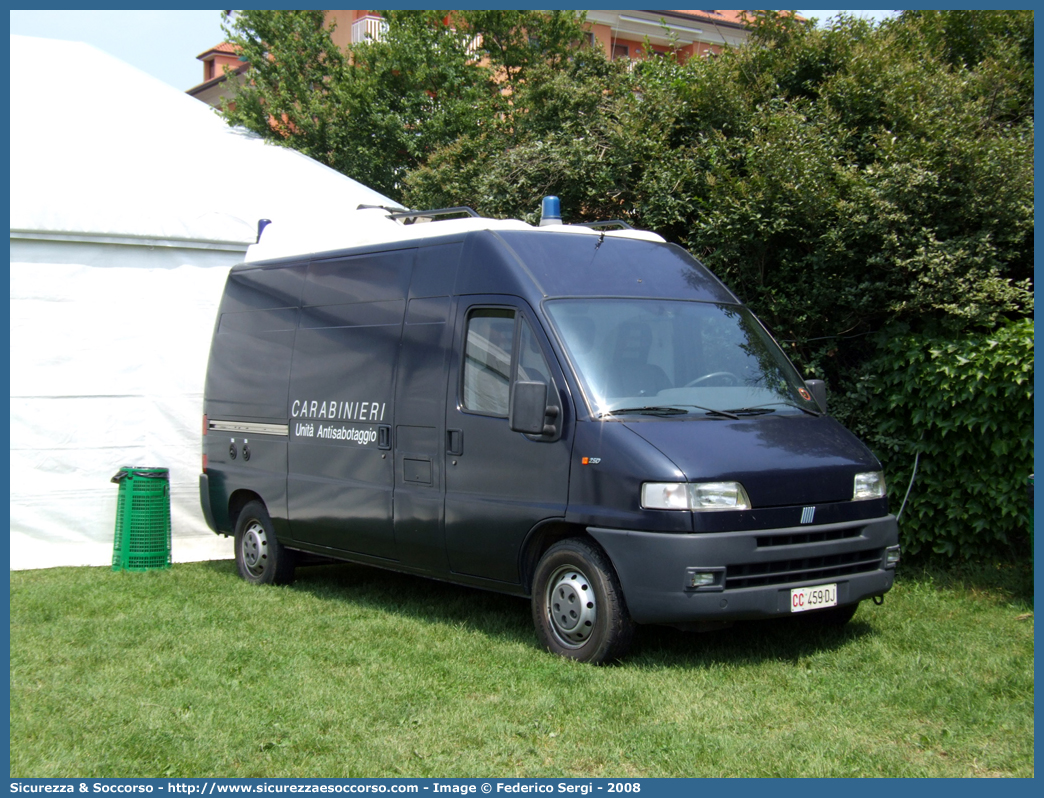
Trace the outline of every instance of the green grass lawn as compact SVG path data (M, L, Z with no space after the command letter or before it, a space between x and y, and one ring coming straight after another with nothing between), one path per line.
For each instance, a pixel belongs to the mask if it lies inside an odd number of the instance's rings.
M51 777L674 776L1033 776L1033 622L1031 573L997 566L964 572L905 569L881 608L866 602L846 629L823 632L789 620L753 623L704 634L641 626L630 656L619 665L597 668L559 659L537 649L527 601L346 564L302 568L294 586L265 589L243 583L231 561L177 565L170 571L119 574L100 567L11 572L11 776Z

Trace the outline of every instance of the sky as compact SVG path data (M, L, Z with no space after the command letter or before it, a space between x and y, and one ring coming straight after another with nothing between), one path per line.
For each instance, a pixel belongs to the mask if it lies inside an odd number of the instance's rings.
M187 90L203 81L203 66L195 57L223 40L220 11L182 10L117 10L113 11L91 10L10 10L10 33L15 34L85 42L146 72L180 90ZM809 18L816 17L823 22L841 12L835 10L802 10L797 13ZM890 11L847 11L846 13L878 19L895 13Z
M15 34L84 42L130 64L180 90L187 90L203 81L203 65L195 57L223 40L220 10L111 10L10 10L10 33Z

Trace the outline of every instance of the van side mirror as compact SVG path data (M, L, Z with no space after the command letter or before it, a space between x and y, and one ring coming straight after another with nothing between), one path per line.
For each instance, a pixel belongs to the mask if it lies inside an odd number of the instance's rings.
M548 387L544 382L518 381L514 386L511 396L509 412L509 426L512 431L538 435L554 434L555 428L551 425L545 426L545 418L549 415L557 415L557 408L549 408L547 402Z
M823 411L827 412L827 392L824 380L813 379L804 381L806 386Z

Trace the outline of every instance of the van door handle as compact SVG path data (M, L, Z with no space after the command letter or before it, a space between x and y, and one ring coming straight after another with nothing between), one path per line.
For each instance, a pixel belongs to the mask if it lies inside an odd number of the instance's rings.
M447 454L455 456L463 455L463 433L461 429L447 429Z

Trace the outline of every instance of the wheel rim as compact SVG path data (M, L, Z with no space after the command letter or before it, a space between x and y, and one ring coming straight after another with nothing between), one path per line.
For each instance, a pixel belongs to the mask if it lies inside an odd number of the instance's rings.
M258 576L263 573L267 555L267 537L263 527L258 521L252 520L244 531L242 547L244 565L251 574Z
M597 617L597 608L594 591L589 579L581 570L571 566L557 568L549 580L545 596L547 612L551 630L560 643L567 648L574 649L582 647L588 640L594 631Z

